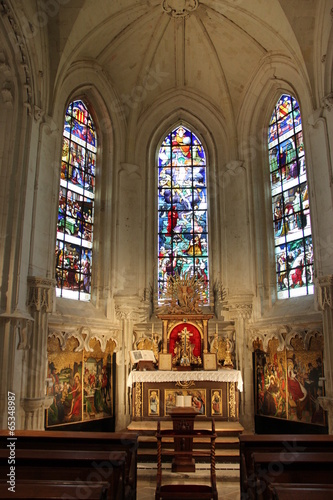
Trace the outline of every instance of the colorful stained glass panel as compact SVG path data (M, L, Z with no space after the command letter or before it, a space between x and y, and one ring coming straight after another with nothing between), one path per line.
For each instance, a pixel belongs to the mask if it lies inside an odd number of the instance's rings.
M158 154L158 250L158 260L159 300L163 297L167 277L176 273L188 273L204 278L206 285L206 289L203 300L206 304L209 299L209 277L208 244L206 168L206 155L203 147L197 136L185 126L179 126L170 133L163 141Z
M96 136L92 119L85 104L81 101L73 101L68 107L65 115L60 182L58 214L56 256L56 295L60 297L90 301L91 287L92 245L93 239L95 168L96 162Z
M298 103L295 98L288 95L282 95L278 102L272 114L268 131L268 140L273 219L277 284L277 292L278 298L288 298L314 293L313 276L313 255L309 201L302 129L301 115ZM275 137L274 130L278 130Z

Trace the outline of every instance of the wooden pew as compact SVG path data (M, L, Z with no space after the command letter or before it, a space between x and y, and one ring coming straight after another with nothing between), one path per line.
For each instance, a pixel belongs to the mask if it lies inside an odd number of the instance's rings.
M255 490L256 478L251 455L256 452L273 452L280 453L281 460L285 459L292 460L297 458L301 453L308 452L323 452L321 453L333 452L333 435L253 435L243 434L239 436L240 446L240 481L241 499L253 499L255 495Z
M252 454L253 468L255 472L256 481L255 490L255 496L257 500L271 500L272 498L269 488L269 485L277 483L290 484L296 483L301 484L311 480L311 483L319 485L326 484L333 484L333 453L329 452L301 452L298 456L286 455L283 458L281 452L256 452Z
M15 480L15 488L13 491L8 489L9 486L6 481L0 481L0 498L5 500L42 499L44 500L49 499L56 500L73 499L78 498L77 494L79 490L85 492L84 497L87 500L108 500L108 491L110 487L110 483L106 482L90 482L43 480L36 479L34 480Z
M126 452L94 451L89 451L22 449L15 449L15 473L14 486L18 482L30 480L39 481L40 479L61 482L69 482L73 483L72 490L74 489L77 482L75 498L80 496L89 498L90 489L87 485L93 482L108 482L110 485L107 491L107 500L124 500L124 489L126 456ZM9 469L8 450L0 449L0 477L4 478L8 477Z
M276 484L269 485L268 489L270 493L272 500L331 500L333 497L333 484L324 484L302 483L303 484L295 483L296 484L291 483L281 484L278 483Z
M64 450L99 451L122 451L126 452L125 478L125 500L136 500L137 478L137 460L138 434L131 432L84 432L62 431L32 431L15 431L16 443L16 449ZM0 431L0 448L5 448L7 443L8 431Z

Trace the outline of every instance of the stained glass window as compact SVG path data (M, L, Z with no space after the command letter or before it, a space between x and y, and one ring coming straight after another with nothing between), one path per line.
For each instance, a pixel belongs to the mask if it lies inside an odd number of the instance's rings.
M94 124L87 108L83 101L79 100L70 103L66 112L64 124L58 212L56 254L56 296L79 300L90 300L91 285L92 252L93 236L95 173L97 144Z
M159 299L162 298L168 276L177 273L200 277L204 282L204 289L203 304L208 303L209 295L208 237L207 202L207 180L206 156L203 146L196 135L184 126L177 126L164 140L160 148L158 158L158 269Z
M310 213L305 154L304 150L301 115L299 105L295 98L289 95L283 94L277 102L269 124L268 141L274 232L277 291L278 298L287 298L310 294L314 294L313 275L313 246L312 242Z

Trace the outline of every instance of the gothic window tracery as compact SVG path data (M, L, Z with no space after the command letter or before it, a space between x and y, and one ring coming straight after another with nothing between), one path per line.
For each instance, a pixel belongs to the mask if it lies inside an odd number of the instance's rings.
M97 142L95 127L91 116L85 103L81 100L75 100L70 103L66 111L64 123L59 196L56 250L56 296L85 301L90 301L94 213L95 183L95 177Z
M158 159L158 287L160 300L165 289L168 276L173 276L177 273L200 277L204 281L203 304L208 303L209 293L208 230L207 207L207 176L206 153L199 139L193 132L183 125L179 125L165 137L159 150Z
M279 99L271 116L268 133L268 142L273 219L277 292L278 299L308 295L314 293L313 250L307 176L300 107L296 99L292 95L283 94Z

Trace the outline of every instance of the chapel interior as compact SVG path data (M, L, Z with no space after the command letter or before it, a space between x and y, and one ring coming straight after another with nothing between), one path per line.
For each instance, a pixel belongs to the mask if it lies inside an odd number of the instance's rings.
M15 430L123 431L136 424L168 419L167 408L175 406L176 398L191 395L191 402L206 419L215 416L216 422L236 422L245 433L333 434L333 191L333 0L326 0L66 0L0 0L0 177L0 429L8 429L8 394L15 394ZM153 352L156 362L140 372L132 351ZM193 372L202 381L194 388L185 383L179 391L167 377L172 372L188 383ZM208 382L204 376L214 370L215 374ZM163 378L154 386L156 374Z

